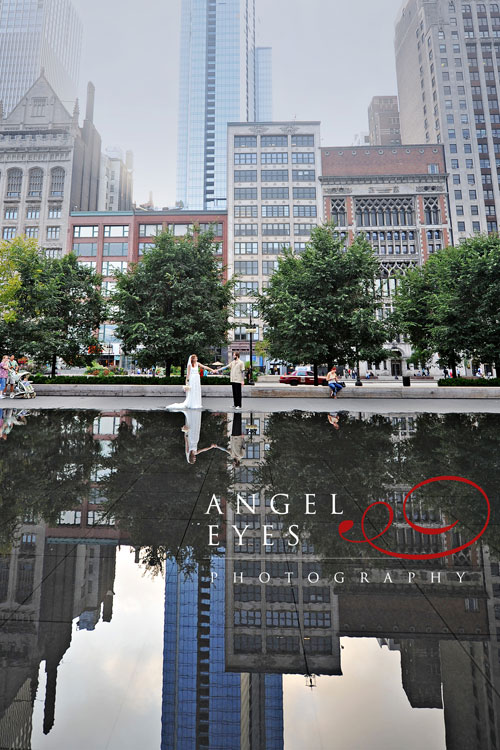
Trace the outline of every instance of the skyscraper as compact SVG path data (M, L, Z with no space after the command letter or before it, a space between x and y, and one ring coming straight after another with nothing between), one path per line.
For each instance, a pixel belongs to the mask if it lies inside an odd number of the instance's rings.
M266 93L262 101L262 112L270 119L269 95L270 85L270 51L256 57L255 36L255 0L182 0L178 138L177 201L187 208L196 210L222 208L226 207L227 175L226 147L228 122L255 121L260 106L256 80L262 81Z
M402 143L444 143L450 182L451 217L455 242L473 233L498 231L496 205L500 198L499 180L500 170L500 112L499 97L500 87L498 67L500 63L500 3L461 2L450 0L407 0L397 20L395 40Z
M272 48L268 47L258 47L256 50L256 119L259 122L268 122L272 120Z
M374 96L368 108L369 128L369 145L375 145L386 146L401 145L401 139L398 100L397 96Z
M67 109L72 109L77 94L82 38L82 24L70 0L3 0L0 5L0 99L3 104L3 115L8 115L43 72L54 90Z

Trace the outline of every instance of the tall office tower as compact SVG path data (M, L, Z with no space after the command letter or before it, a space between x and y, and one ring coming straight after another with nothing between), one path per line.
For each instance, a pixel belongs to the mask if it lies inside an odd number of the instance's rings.
M451 216L455 243L472 233L498 231L496 204L500 199L499 181L500 167L500 112L499 97L500 87L498 67L500 60L500 7L498 3L462 2L450 0L408 0L402 9L396 23L395 43L402 139L402 143L444 143L447 167L451 173L450 188Z
M256 50L256 115L255 119L259 122L268 122L272 120L272 47L258 47Z
M255 17L255 0L183 0L182 7L178 136L177 204L193 210L226 208L227 192L227 123L231 121L255 121L257 110L256 78ZM263 79L267 93L269 90L269 53L258 54L259 80ZM269 113L266 104L269 95L262 97L262 111Z
M24 95L43 72L65 107L71 110L77 96L82 38L82 24L70 0L3 0L0 5L0 100L3 104L4 116L10 113Z
M199 566L188 578L175 561L167 561L166 580L163 690L162 731L162 750L199 748L205 750L283 750L282 675L251 675L227 672L225 664L225 559L217 556L203 568ZM211 583L211 570L217 574L217 579ZM252 660L251 655L248 660L249 672Z
M374 96L368 108L369 128L369 141L370 145L388 146L401 144L401 136L398 100L397 96Z

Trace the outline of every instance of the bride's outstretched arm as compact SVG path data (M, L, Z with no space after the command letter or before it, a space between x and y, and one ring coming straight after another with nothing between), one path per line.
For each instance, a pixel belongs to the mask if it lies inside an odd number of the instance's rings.
M208 366L199 363L199 365L202 369L210 372L213 374L217 373L215 372L217 371Z

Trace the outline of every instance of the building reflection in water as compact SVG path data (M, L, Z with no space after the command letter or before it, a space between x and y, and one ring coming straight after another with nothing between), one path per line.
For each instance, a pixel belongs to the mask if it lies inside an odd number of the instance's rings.
M283 674L303 674L320 682L342 674L341 638L373 638L383 648L400 653L402 687L412 707L442 709L448 750L500 748L500 578L497 512L500 472L496 415L404 416L338 415L335 431L324 415L202 415L203 440L224 449L207 453L193 466L186 463L180 415L114 413L85 416L29 415L23 429L9 435L10 458L3 464L5 482L17 497L16 449L25 450L24 433L37 448L22 469L39 473L42 491L21 505L13 537L2 536L0 564L0 747L29 749L40 663L45 662L46 688L43 731L48 734L54 725L58 666L70 646L73 626L89 630L112 619L116 548L119 543L134 546L138 563L145 547L158 551L161 538L165 560L165 612L163 653L162 750L283 750ZM458 495L455 508L446 498L413 497L408 509L414 522L438 526L457 517L464 522L446 535L422 538L403 523L402 500L414 481L444 472L469 477L483 486L493 502L493 521L481 544L440 560L404 563L345 548L324 512L304 520L304 493L317 492L319 509L329 492L338 492L346 516L358 522L367 501L384 497L394 508L395 522L387 536L389 549L418 554L457 547L484 517L484 510ZM220 488L225 516L216 553L206 546L206 505L214 488ZM276 491L291 494L289 515L274 515L269 500ZM45 500L46 487L57 486L68 475L75 493L65 491ZM236 515L235 499L238 494L256 509ZM290 546L289 524L300 525L300 545ZM10 517L2 505L0 532L11 529ZM263 545L263 526L272 526L273 544ZM58 454L51 442L59 432L64 436ZM469 447L480 441L483 450L472 454ZM408 571L416 572L414 585L406 582ZM371 583L359 584L362 570ZM145 458L154 471L144 472ZM384 582L389 570L394 583ZM242 545L237 537L246 528Z

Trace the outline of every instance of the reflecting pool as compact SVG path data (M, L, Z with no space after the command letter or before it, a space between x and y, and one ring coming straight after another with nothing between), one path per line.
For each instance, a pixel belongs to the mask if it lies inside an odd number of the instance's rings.
M3 409L0 420L0 750L150 750L403 750L478 750L500 748L500 488L499 414L402 415L287 413L24 411ZM447 477L418 487L425 479Z

